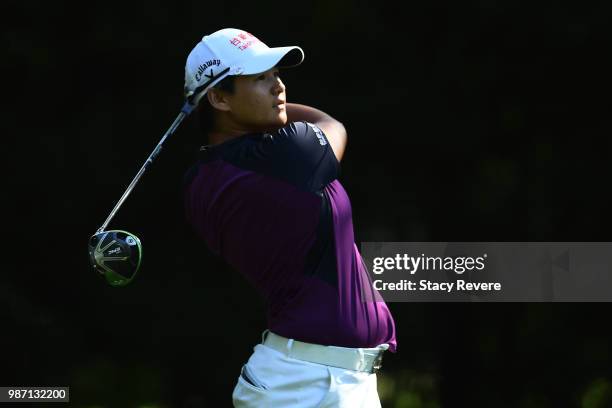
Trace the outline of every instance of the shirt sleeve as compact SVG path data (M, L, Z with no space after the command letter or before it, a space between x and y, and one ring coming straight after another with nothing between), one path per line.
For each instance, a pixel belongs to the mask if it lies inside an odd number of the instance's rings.
M339 163L323 131L314 124L306 122L293 122L266 137L264 142L269 155L271 171L280 177L287 180L301 188L314 192L319 192L328 184L338 177L339 169Z

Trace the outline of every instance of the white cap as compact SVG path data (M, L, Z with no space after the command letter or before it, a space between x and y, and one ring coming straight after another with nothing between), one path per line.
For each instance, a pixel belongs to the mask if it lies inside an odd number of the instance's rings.
M200 100L210 88L229 75L251 75L266 71L276 66L283 67L292 67L301 64L304 58L303 50L296 46L270 48L250 33L238 29L226 28L203 37L188 55L185 67L185 96L189 104L196 106Z

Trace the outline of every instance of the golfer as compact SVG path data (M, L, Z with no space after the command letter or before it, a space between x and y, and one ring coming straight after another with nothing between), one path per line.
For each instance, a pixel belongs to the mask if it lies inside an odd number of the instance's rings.
M354 241L351 206L346 192L338 180L339 165L345 150L347 136L344 126L326 113L312 107L290 103L278 69L298 66L305 56L299 46L270 48L250 33L236 29L223 29L204 37L189 54L186 64L185 92L189 101L195 105L208 143L201 150L201 158L185 176L185 208L188 221L210 249L224 259L250 282L266 301L268 325L253 353L241 370L232 396L235 407L380 407L376 378L385 350L395 351L396 345L394 321L385 303L373 289L364 263Z

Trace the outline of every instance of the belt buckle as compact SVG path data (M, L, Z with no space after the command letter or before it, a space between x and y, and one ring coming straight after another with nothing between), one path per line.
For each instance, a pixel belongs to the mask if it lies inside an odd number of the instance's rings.
M384 351L382 349L374 360L372 366L371 373L373 374L378 372L382 367L382 363L383 355Z

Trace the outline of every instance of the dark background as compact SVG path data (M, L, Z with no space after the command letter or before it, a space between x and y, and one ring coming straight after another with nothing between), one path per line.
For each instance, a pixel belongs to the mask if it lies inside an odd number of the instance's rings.
M109 226L137 233L144 245L144 262L137 278L128 288L111 288L89 268L85 246L181 108L185 57L202 36L227 26L248 30L271 46L300 45L307 55L302 67L282 73L290 101L312 105L343 121L350 136L340 178L352 200L356 241L608 241L611 224L609 186L610 124L608 87L612 5L608 2L576 2L570 7L553 2L479 1L441 1L397 3L332 0L309 2L174 2L164 1L82 2L7 1L3 3L4 157L4 265L0 281L0 385L70 385L72 407L227 407L240 368L265 329L264 305L245 281L208 252L183 221L180 180L203 140L192 117L167 142L163 152ZM612 407L611 306L597 303L483 304L390 303L397 324L398 354L388 355L378 385L384 407Z

